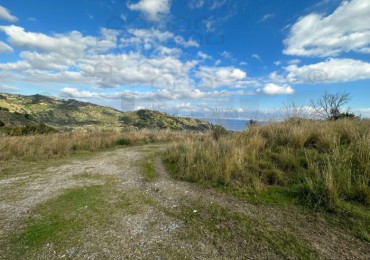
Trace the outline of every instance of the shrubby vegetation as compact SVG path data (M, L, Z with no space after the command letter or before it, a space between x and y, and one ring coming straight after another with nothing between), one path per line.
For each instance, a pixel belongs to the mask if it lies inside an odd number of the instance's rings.
M173 174L178 178L184 180L209 184L213 186L253 192L257 194L262 193L271 188L278 187L304 204L319 209L336 210L339 201L353 202L368 206L370 205L370 120L351 119L344 119L333 121L320 121L300 119L292 119L287 121L265 125L255 125L244 132L213 136L201 136L172 144L165 154L165 159L172 169Z
M18 126L6 125L4 122L0 121L0 135L7 136L24 136L29 135L44 134L55 133L59 131L54 128L50 127L42 123L24 126Z

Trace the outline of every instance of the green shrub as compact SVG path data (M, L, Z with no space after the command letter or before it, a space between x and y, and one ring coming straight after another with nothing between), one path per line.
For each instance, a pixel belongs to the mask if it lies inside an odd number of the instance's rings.
M331 189L322 181L318 181L316 182L308 178L305 183L302 184L297 193L297 196L303 204L308 205L316 209L322 209L331 211L335 210L337 199L337 194Z
M132 144L131 143L131 141L129 139L125 138L121 138L117 140L116 144L119 145L123 146L128 145Z

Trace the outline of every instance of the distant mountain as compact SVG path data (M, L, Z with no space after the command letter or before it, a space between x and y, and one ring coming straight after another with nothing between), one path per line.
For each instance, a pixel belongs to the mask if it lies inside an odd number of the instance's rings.
M206 121L192 118L172 116L162 112L147 110L140 110L132 112L122 112L109 107L99 106L91 103L83 102L71 99L65 100L39 95L28 96L11 94L0 94L0 124L19 126L25 126L43 123L58 129L82 127L110 127L143 128L164 129L183 130L187 129L201 131L212 129L213 125Z

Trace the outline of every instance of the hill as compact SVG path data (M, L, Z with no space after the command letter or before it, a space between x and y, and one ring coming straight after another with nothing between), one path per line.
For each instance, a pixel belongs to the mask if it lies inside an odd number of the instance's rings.
M5 125L18 126L25 126L43 123L58 129L82 127L113 127L136 128L140 129L145 128L158 129L187 130L205 131L214 128L211 124L205 121L191 118L172 116L162 112L147 110L140 110L132 112L122 112L109 107L100 106L91 103L78 101L73 99L64 100L40 95L33 95L29 96L10 94L0 94L0 119Z

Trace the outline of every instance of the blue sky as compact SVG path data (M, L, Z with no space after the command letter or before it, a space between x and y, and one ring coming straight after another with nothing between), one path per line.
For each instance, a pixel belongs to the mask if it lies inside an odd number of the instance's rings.
M73 98L126 110L145 108L160 110L174 114L198 116L208 114L231 118L249 118L268 114L285 104L294 103L299 106L308 106L310 99L317 99L324 92L349 92L352 98L349 105L353 111L364 116L370 116L370 1L366 0L307 0L303 1L289 0L192 0L188 1L176 0L68 0L60 1L38 0L36 6L34 1L18 0L1 0L0 5L0 92L27 94L39 93L64 98Z

